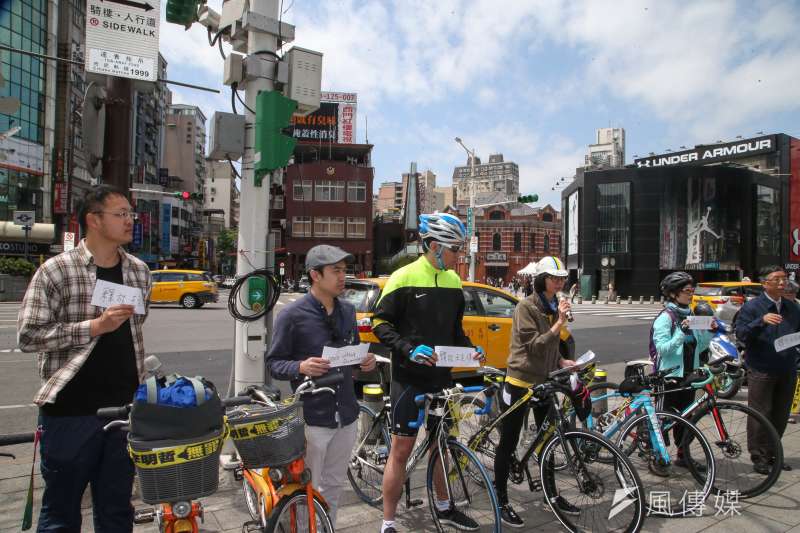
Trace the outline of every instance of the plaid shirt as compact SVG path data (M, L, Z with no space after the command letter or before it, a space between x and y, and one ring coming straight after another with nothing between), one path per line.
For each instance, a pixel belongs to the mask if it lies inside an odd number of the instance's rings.
M58 393L78 372L96 345L100 337L90 337L90 321L102 314L101 309L90 304L96 282L97 268L92 255L82 240L77 247L48 260L35 273L26 292L18 315L18 346L24 352L37 352L38 368L42 384L33 401L37 404L54 403ZM142 261L120 249L124 285L141 289L148 310L152 282L149 269ZM144 375L144 350L142 328L147 315L134 314L130 320L137 366L140 378Z

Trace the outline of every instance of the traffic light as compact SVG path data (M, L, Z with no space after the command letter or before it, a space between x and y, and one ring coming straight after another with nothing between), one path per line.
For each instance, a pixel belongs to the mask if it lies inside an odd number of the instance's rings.
M197 13L200 0L168 0L166 8L166 18L167 22L182 25L188 29L197 20Z
M255 160L255 185L260 187L264 174L286 166L293 153L297 140L287 134L286 130L290 123L291 118L297 108L297 102L285 97L279 91L263 91L258 94L256 103Z
M174 198L178 198L184 201L195 200L193 201L198 201L203 202L203 195L200 193L191 193L187 191L179 191L177 192L173 192L172 195Z
M521 203L533 203L537 202L539 198L537 194L530 194L532 195L519 196L518 198L518 202Z

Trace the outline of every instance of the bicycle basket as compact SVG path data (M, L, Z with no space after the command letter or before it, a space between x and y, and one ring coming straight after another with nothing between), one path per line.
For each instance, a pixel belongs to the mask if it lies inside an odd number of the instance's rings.
M142 500L148 504L152 504L191 500L210 495L217 491L219 479L219 458L223 442L226 436L225 430L210 433L201 438L181 440L142 441L129 436L129 452L137 472Z
M283 466L302 456L305 451L304 423L301 403L291 405L279 405L275 407L249 405L238 408L228 413L228 422L232 439L245 467L249 469Z

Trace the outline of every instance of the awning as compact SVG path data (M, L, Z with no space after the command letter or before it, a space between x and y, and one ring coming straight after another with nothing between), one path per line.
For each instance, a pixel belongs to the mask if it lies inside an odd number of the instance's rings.
M54 242L55 238L55 224L35 223L28 235L29 242L49 244ZM4 221L0 223L0 241L19 241L21 242L25 240L25 233L23 226L19 226L10 221Z

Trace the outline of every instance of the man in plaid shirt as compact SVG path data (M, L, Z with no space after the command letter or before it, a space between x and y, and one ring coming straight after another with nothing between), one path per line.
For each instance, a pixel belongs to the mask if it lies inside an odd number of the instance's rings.
M102 309L91 304L96 281L102 280L139 289L147 310L152 282L149 270L144 263L121 248L132 240L134 213L125 193L103 184L88 191L79 212L79 221L86 237L76 248L48 260L35 273L24 297L18 320L18 344L23 352L37 352L38 368L42 384L34 399L39 408L41 470L45 485L37 531L79 532L81 528L81 497L87 485L91 485L95 532L119 532L132 531L133 509L130 503L134 470L126 450L125 434L118 431L106 433L102 430L104 422L96 417L97 408L129 404L144 372L142 328L147 315L135 314L133 305L115 305Z

